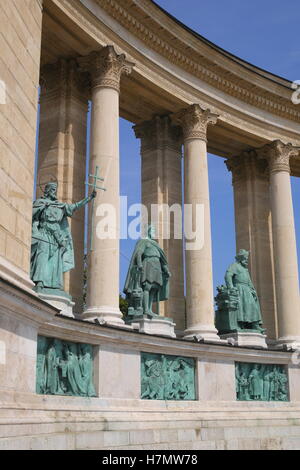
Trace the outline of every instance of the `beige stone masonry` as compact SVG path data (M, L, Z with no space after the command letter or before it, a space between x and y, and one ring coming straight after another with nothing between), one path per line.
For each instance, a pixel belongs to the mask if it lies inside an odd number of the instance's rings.
M229 171L231 171L234 196L235 218L236 250L245 249L250 251L249 268L254 285L257 291L261 307L264 327L267 331L268 340L278 338L276 307L273 250L272 231L271 208L269 188L269 178L266 161L257 158L256 151L252 150L229 159L225 162Z
M158 242L165 252L169 263L169 268L172 275L170 282L170 293L169 300L160 304L160 314L172 318L176 324L176 330L182 333L185 328L185 310L183 264L183 243L182 238L174 238L182 219L178 221L171 212L169 218L166 210L154 215L155 220L151 220L151 205L167 205L170 209L174 204L182 208L182 174L181 170L182 154L182 137L180 127L171 125L169 116L156 116L151 121L147 121L134 127L136 137L141 139L141 171L142 193L142 203L148 209L148 220L141 223L153 223L156 229Z
M5 104L0 104L0 176L1 180L0 209L1 254L4 258L0 263L0 276L8 278L19 286L23 285L26 290L31 284L29 278L31 233L32 200L34 181L35 139L41 44L42 14L38 0L25 0L21 2L11 1L0 2L0 15L2 19L2 25L0 37L1 58L0 65L0 80L4 82L6 91ZM30 26L33 21L34 25Z
M45 184L50 179L56 178L58 182L58 199L70 203L77 202L85 197L86 138L87 126L87 116L89 92L88 84L78 70L77 64L73 61L61 60L55 64L43 67L41 74L40 119L39 142L39 156L37 180L41 187L37 186L37 191L39 195ZM83 304L83 280L84 258L84 219L85 211L82 207L69 221L74 246L75 268L64 275L64 288L72 297L75 303L74 312L82 314Z

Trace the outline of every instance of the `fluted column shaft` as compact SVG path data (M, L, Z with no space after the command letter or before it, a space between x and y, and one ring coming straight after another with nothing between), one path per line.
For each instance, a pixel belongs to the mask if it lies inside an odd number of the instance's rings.
M289 346L293 345L300 346L300 307L298 267L296 241L290 177L290 168L289 161L291 156L298 155L299 149L294 147L290 144L284 144L280 141L275 141L259 150L259 154L268 160L270 173L270 190L272 217L276 291L278 322L279 345L285 344Z
M211 232L210 213L209 190L207 158L207 125L216 123L217 116L208 110L203 110L197 103L174 116L175 122L182 124L184 140L184 188L185 224L189 210L192 214L193 231L198 227L194 246L186 237L185 249L186 271L186 304L187 326L184 337L191 340L196 335L200 335L205 339L214 340L218 339L214 325L213 285L212 266ZM205 238L200 234L202 230Z
M94 207L94 224L91 226L91 209L90 214L89 230L93 230L92 236L93 240L92 251L89 250L87 280L88 284L87 301L87 307L84 315L84 319L101 319L111 323L123 323L119 306L119 220L120 216L119 179L119 94L120 80L122 73L130 73L132 64L126 61L124 54L118 56L112 46L107 46L99 52L95 52L85 58L80 59L80 64L82 68L90 72L92 81L92 102L90 174L95 174L96 166L99 167L101 175L104 179L103 185L107 191L98 191ZM109 221L109 234L105 235L99 228L103 216L107 217L106 208L112 216Z

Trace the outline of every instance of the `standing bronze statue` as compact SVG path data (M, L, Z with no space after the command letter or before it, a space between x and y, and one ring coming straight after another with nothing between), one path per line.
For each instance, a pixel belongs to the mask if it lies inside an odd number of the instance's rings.
M218 294L215 299L217 304L218 309L216 313L216 326L220 334L236 331L250 330L260 333L266 332L262 327L262 318L259 300L255 288L252 283L248 267L249 252L243 249L236 254L236 262L230 265L226 272L225 277L226 286L218 286Z
M57 182L50 182L45 185L44 195L33 202L32 234L31 257L31 278L35 284L35 290L38 292L44 292L56 294L60 294L64 293L63 280L63 273L68 271L74 268L74 252L72 239L67 218L72 217L73 213L95 198L96 194L95 189L90 196L76 203L72 204L62 203L57 200Z
M169 296L169 279L171 275L168 267L168 263L164 252L153 238L155 234L153 226L149 226L147 230L147 236L137 242L135 249L132 256L124 288L124 292L129 303L129 314L135 316L143 314L152 317L157 316L152 310L153 303L167 300Z

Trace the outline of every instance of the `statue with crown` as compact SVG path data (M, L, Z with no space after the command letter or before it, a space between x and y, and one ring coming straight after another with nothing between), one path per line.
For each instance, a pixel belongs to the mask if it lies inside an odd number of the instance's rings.
M41 298L48 301L62 310L62 313L72 316L72 306L74 305L70 296L64 291L63 278L64 273L74 268L74 252L72 238L68 222L68 217L72 217L75 211L81 208L95 198L96 194L95 190L86 198L76 203L71 204L59 202L57 198L57 181L51 181L45 184L43 196L35 200L33 204L32 229L31 262L31 269L30 276L35 285L34 289Z
M253 346L266 347L265 336L265 331L262 326L262 315L258 296L255 288L252 282L248 267L249 252L244 249L240 249L236 256L236 261L228 267L225 276L225 284L217 287L217 295L215 299L217 307L216 315L215 319L216 327L221 338L226 339L230 338L236 341L237 345L244 346Z

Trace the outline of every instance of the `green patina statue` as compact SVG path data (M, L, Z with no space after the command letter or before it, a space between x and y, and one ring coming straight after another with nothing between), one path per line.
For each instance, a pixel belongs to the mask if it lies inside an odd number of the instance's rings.
M165 355L145 353L141 353L141 399L171 400L195 400L195 364L194 359L190 358Z
M45 185L44 196L33 202L32 232L31 259L31 278L35 284L35 291L68 296L64 291L63 282L63 273L68 271L74 268L74 253L72 239L68 223L67 217L72 217L74 212L96 197L96 193L95 189L88 198L73 204L58 202L57 197L57 182L50 182Z
M169 295L169 279L171 275L168 268L168 263L164 252L153 238L155 234L153 226L149 226L147 230L147 237L138 241L132 256L124 288L124 292L129 303L128 316L133 317L144 315L151 317L157 316L152 310L152 304L156 301L159 309L159 302L168 299Z
M241 363L237 362L235 366L236 372L236 387L237 399L240 401L247 401L251 400L258 401L288 401L288 381L286 371L283 365L265 364Z
M37 367L36 392L40 394L66 395L83 396L92 397L96 396L93 380L93 350L91 345L87 344L75 343L38 336Z
M224 334L232 332L245 331L245 330L255 332L264 333L265 331L262 327L262 319L260 306L257 294L250 277L248 266L249 251L241 249L236 256L236 262L231 265L227 270L225 276L226 286L219 286L217 289L218 293L215 298L217 306L216 319L216 324L219 334Z

